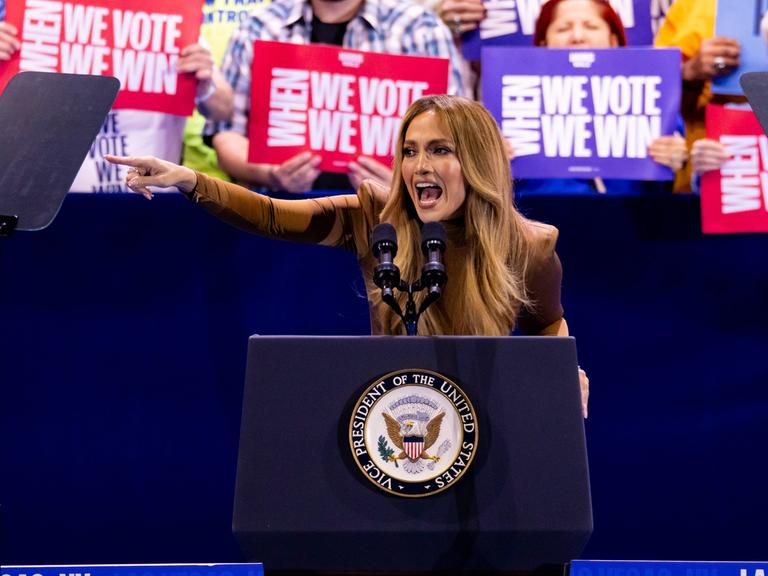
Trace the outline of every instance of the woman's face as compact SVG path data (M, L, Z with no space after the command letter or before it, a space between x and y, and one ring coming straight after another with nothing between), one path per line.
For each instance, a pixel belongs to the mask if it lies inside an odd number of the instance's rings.
M411 199L422 222L450 220L462 214L466 193L466 189L461 166L455 152L455 145L448 131L434 111L428 111L420 114L413 119L407 129L403 146L402 176Z
M602 18L599 7L591 0L568 0L558 5L551 23L547 29L545 37L545 46L552 48L608 48L618 46L618 41L607 22Z

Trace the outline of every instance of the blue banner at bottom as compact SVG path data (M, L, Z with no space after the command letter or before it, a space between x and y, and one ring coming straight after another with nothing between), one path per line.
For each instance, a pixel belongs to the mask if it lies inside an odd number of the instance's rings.
M573 560L570 565L570 576L768 576L768 562L716 562L656 561L618 561L596 560Z
M37 566L0 566L0 576L264 576L263 564L257 563L242 563L240 564L150 564L142 565L138 564L130 565L59 565Z

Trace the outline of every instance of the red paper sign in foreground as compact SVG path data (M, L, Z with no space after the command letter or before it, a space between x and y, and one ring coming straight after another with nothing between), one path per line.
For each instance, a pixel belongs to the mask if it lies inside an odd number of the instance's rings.
M175 0L71 0L66 2L49 0L8 0L6 20L17 27L22 45L10 61L0 63L0 93L15 73L25 70L115 76L121 81L121 88L114 107L156 111L188 116L193 111L196 82L192 74L177 74L176 65L183 47L197 42L201 20L202 2L179 2Z
M249 126L249 162L278 164L303 151L310 151L322 157L321 170L341 173L346 172L348 162L362 155L374 158L387 165L391 164L394 145L402 116L411 103L423 95L447 92L448 59L395 55L358 51L323 45L297 45L274 42L255 41Z
M721 141L728 153L729 159L720 170L702 174L701 191L702 229L704 233L768 232L768 141L753 112L748 110L709 105L706 111L707 137Z

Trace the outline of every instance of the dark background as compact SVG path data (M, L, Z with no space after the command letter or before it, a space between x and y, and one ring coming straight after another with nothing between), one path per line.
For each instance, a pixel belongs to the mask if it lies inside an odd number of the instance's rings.
M368 334L368 313L354 256L328 248L290 244L250 236L221 224L178 195L158 195L151 203L138 196L69 195L57 220L47 230L0 239L0 501L2 513L2 562L6 564L197 562L239 561L241 556L230 529L247 339L250 334ZM764 560L768 511L768 341L765 299L768 295L768 235L701 236L698 198L543 197L524 200L524 213L560 227L559 253L564 265L564 306L592 391L587 429L595 528L584 558Z

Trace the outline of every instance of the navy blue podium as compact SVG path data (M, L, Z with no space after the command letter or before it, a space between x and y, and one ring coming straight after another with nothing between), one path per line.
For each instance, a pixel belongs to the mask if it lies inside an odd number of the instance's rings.
M587 460L574 339L568 338L385 337L255 337L250 338L233 527L250 560L263 561L268 570L322 573L404 573L529 572L560 565L580 555L593 529ZM444 491L417 498L403 498L377 489L354 464L348 434L354 402L369 383L393 371L415 368L438 372L457 384L474 405L478 427L477 452L465 475Z

